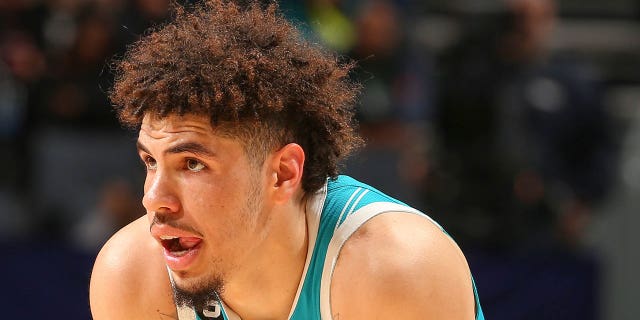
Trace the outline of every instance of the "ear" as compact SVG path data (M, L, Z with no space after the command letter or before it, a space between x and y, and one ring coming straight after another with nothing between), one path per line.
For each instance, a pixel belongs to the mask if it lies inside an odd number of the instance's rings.
M273 155L272 162L272 166L274 181L273 189L276 202L286 202L300 190L301 191L303 171L305 156L304 151L301 146L295 143L291 143L284 146Z

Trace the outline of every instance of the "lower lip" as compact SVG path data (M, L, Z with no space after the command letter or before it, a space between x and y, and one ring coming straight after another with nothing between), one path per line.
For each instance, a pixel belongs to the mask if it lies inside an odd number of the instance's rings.
M200 243L187 251L183 256L177 256L173 255L171 251L164 249L164 255L167 265L171 270L176 271L180 271L185 270L195 262L199 253L202 243Z

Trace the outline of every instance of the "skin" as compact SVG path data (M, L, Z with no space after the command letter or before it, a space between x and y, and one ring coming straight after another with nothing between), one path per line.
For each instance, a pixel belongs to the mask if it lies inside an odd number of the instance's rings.
M105 245L96 259L90 286L90 300L93 319L177 319L162 246L150 233L150 225L158 216L168 225L198 236L202 240L197 256L187 268L171 271L177 285L183 288L193 288L215 277L224 279L224 288L220 297L243 319L287 319L303 271L308 243L305 215L305 199L301 184L305 154L301 147L292 143L268 154L262 166L252 165L239 141L217 134L204 116L188 115L183 117L171 116L164 119L144 118L139 136L138 143L141 158L147 167L143 203L148 213L116 233ZM374 319L381 318L424 319L473 319L474 300L467 263L458 247L436 227L425 219L404 214L385 213L369 221L346 242L338 258L331 289L331 305L334 319Z

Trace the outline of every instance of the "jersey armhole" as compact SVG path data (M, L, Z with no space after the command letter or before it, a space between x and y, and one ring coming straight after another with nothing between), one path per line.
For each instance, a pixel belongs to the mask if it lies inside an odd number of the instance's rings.
M328 246L326 258L322 274L320 293L320 308L322 320L333 320L332 316L330 296L331 283L338 256L345 242L366 222L378 215L389 212L402 212L410 214L417 214L427 219L450 237L446 232L437 222L427 215L413 208L400 204L392 202L374 202L361 208L348 217L341 226L337 228ZM484 320L484 318L479 299L474 279L471 276L475 304L474 308L476 320Z
M332 318L330 295L331 282L338 256L345 242L365 223L377 215L389 212L405 212L414 214L418 214L427 218L440 227L437 223L430 218L419 211L405 205L391 202L374 202L359 209L347 217L345 221L337 228L328 246L322 275L320 293L320 304L321 318L324 320L331 320Z

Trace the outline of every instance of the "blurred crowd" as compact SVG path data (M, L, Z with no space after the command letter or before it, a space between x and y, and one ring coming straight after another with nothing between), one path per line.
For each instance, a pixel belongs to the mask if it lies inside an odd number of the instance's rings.
M347 165L347 171L422 209L442 223L464 245L494 248L549 246L571 247L578 245L594 205L606 197L615 179L618 161L617 128L604 103L605 82L592 65L576 56L551 52L551 40L559 14L554 0L511 0L500 2L489 12L478 13L460 8L447 11L460 32L448 47L435 49L416 40L419 36L411 32L425 11L425 7L409 1L343 1L313 0L284 7L294 20L302 22L311 38L358 61L359 67L354 77L365 84L358 115L368 146Z
M603 103L603 83L592 67L574 57L554 55L549 49L549 39L553 32L557 10L553 0L510 0L490 14L473 15L460 10L450 12L460 23L458 41L438 52L417 41L410 28L421 16L420 5L405 1L344 1L314 0L282 2L283 12L303 30L305 37L359 62L353 77L365 84L359 105L358 118L369 146L347 164L347 173L359 176L437 217L460 241L489 246L509 245L550 236L574 242L589 216L589 208L608 193L617 165L615 133ZM95 208L76 206L72 210L87 211L68 214L58 212L71 209L65 204L88 194L73 190L75 181L44 181L42 172L56 168L64 172L75 169L76 161L52 165L56 153L69 152L67 144L82 144L90 134L121 131L110 109L106 94L112 82L111 63L149 27L159 24L168 17L169 0L59 0L55 1L7 0L0 3L0 87L2 162L1 191L6 207L26 211L17 223L28 232L62 234L71 221L84 217L92 210L115 212L112 193L131 194L131 200L121 196L118 201L134 201L139 177L115 177L92 187ZM58 191L64 183L72 185L66 198L39 205L36 196ZM99 171L112 157L86 157L91 150L75 149ZM113 212L114 227L126 222L126 214ZM128 220L141 213L130 204Z
M345 172L419 208L439 221L463 247L490 250L527 250L545 248L577 250L595 207L608 197L618 175L620 138L624 131L605 104L608 80L592 62L570 52L552 51L551 42L560 14L554 0L495 0L490 10L473 10L436 1L379 0L310 0L281 2L282 11L309 39L359 63L353 77L364 84L357 115L367 146L345 164ZM106 96L114 77L110 66L148 27L158 25L167 18L170 0L0 0L0 151L0 240L57 239L93 254L112 232L144 213L140 203L143 168L137 164L134 145L135 134L119 127ZM447 17L445 30L429 38L435 31L424 30L425 18L434 12Z
M125 146L132 140L118 125L107 98L112 81L111 63L149 27L161 22L168 14L169 2L164 0L142 0L136 1L114 0L62 0L58 1L4 0L0 2L0 144L3 151L0 160L0 203L10 211L0 219L5 222L0 230L0 237L52 238L71 241L80 240L78 244L93 251L115 230L143 213L139 205L140 171L136 164L133 148Z

